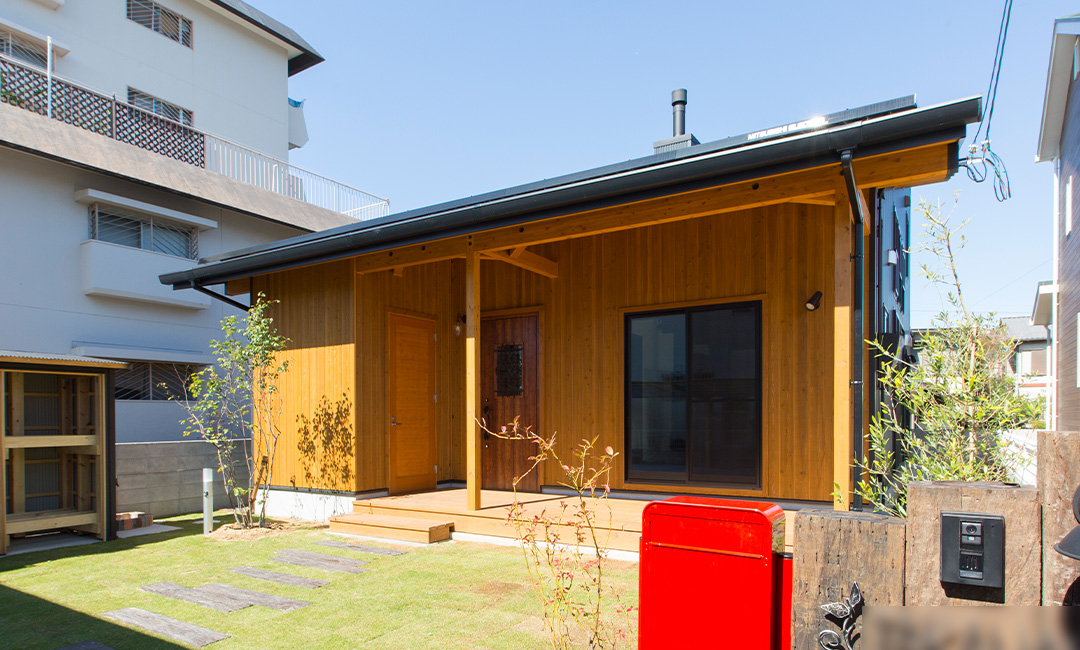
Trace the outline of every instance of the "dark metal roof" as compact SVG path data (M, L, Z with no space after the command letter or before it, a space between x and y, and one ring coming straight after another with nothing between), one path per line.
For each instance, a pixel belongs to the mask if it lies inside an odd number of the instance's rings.
M300 50L300 54L288 60L288 75L292 76L325 60L318 52L292 29L241 0L209 0L215 4L262 30Z
M960 140L966 135L965 125L981 119L981 98L974 97L922 109L912 107L903 99L836 114L849 120L839 124L826 124L799 128L800 123L759 132L690 147L405 212L238 251L189 270L162 275L160 280L176 289L215 284L239 278L455 236L792 171L838 163L840 150L853 149L855 159L928 144Z

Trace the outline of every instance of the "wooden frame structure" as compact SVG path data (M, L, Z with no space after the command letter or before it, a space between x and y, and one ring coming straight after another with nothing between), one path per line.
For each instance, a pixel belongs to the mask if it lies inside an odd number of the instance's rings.
M23 357L0 355L0 460L0 483L4 488L4 507L0 515L0 554L6 553L9 537L58 529L79 531L104 539L110 536L115 512L112 387L111 370L124 365L116 362L36 355Z
M226 293L260 292L280 301L273 314L280 331L294 341L288 354L295 370L283 390L303 393L287 401L285 419L305 417L323 395L340 395L352 405L353 489L360 494L386 489L387 416L380 405L385 339L380 316L388 309L422 312L437 318L439 482L464 482L468 509L481 509L483 441L476 417L481 413L481 319L490 314L526 308L543 312L540 418L547 432L560 431L558 452L568 458L577 439L595 437L599 448L611 446L626 458L630 452L624 419L622 324L623 315L672 307L755 300L761 303L761 486L753 488L683 482L630 482L620 466L611 480L612 490L710 494L787 501L832 502L833 485L850 494L853 447L865 431L854 431L853 415L860 411L865 426L869 400L856 404L852 386L872 381L871 358L864 344L870 329L853 332L858 305L868 303L873 290L864 282L857 300L856 238L874 239L871 220L857 228L853 202L872 218L866 198L881 189L944 181L955 171L958 142L966 124L978 118L978 101L925 110L935 118L911 126L919 111L883 115L858 126L877 129L878 148L847 149L855 182L846 185L837 148L794 165L791 160L814 148L796 138L734 153L760 162L760 168L677 177L660 191L621 181L636 168L665 175L681 159L660 157L614 170L601 170L431 208L390 223L341 235L342 244L311 237L161 278L176 288L226 282ZM287 450L274 468L274 484L319 489L327 486L304 484ZM558 467L542 469L541 485L554 486L560 482ZM708 147L696 158L692 146L685 154L687 163L712 164ZM779 152L789 143L795 153L777 163L768 158L771 146ZM571 197L544 204L540 197L550 187ZM813 135L826 150L841 138L825 132ZM819 310L808 311L805 300L817 291L824 293ZM589 194L592 179L622 188ZM856 340L863 350L861 367L855 366Z

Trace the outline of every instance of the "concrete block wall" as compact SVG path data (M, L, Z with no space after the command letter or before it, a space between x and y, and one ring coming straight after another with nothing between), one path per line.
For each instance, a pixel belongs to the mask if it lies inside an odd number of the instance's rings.
M213 446L201 440L136 443L120 443L116 445L117 483L117 512L140 511L150 513L156 518L202 511L202 469L207 467L215 469L214 508L228 508L230 504L221 474L217 472L218 460ZM242 481L246 480L246 473L236 478Z

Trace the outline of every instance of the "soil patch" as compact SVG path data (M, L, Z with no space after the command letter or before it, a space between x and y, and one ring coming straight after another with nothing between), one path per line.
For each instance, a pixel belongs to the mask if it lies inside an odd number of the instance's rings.
M498 581L487 581L472 589L473 592L484 595L499 596L505 596L523 591L525 587L518 583Z
M301 530L313 530L327 527L327 524L295 520L276 520L269 522L264 526L245 529L234 523L222 525L211 533L208 537L220 541L250 541L282 535Z

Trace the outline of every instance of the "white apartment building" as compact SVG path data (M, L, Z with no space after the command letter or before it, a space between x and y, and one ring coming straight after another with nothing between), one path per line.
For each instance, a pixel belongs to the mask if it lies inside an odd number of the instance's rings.
M288 165L288 151L307 142L301 107L288 98L288 78L324 60L295 32L240 0L0 0L0 301L0 419L5 435L0 438L0 485L12 473L7 509L14 513L102 509L97 487L78 492L79 462L95 466L94 485L115 483L116 469L98 461L113 444L183 441L182 410L158 386L211 361L207 343L220 334L219 320L239 310L209 296L174 291L158 283L159 274L186 268L225 252L387 214L387 201ZM121 479L118 494L105 509L154 502L162 504L156 514L184 511L191 504L153 473L178 469L174 447L141 449L143 478ZM46 436L82 433L79 450L44 445ZM99 373L78 396L79 372ZM0 554L15 521L5 529L0 515ZM96 439L98 457L80 457ZM102 512L97 531L101 535L109 522ZM11 441L20 435L44 437ZM85 409L85 422L73 423Z

